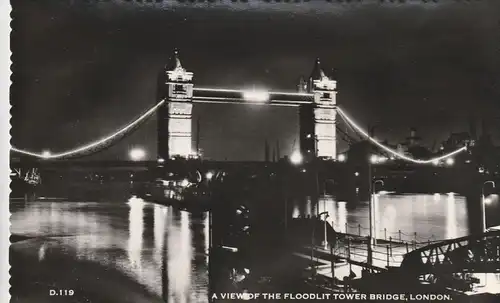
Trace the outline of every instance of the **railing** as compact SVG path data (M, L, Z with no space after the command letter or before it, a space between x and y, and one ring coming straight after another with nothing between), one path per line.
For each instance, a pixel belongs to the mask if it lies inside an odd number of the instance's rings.
M372 245L371 252L372 264L380 267L399 266L403 260L404 256L409 252L416 249L407 245L403 247L391 244L380 245ZM337 243L334 249L334 254L340 257L342 257L348 260L352 260L360 262L367 262L370 249L368 246L370 242L360 243L352 242L350 238L348 238L343 241Z
M428 245L445 240L446 239L439 239L433 234L429 237L420 235L416 232L405 232L400 230L396 231L390 231L386 228L378 230L376 234L376 240L383 240L384 242L404 244L408 243L409 245L416 246ZM360 224L355 225L351 225L346 223L341 226L332 222L330 223L332 227L338 232L354 237L365 238L369 236L369 227L364 227Z
M333 254L348 261L353 264L357 263L359 264L364 263L368 264L369 254L371 249L371 265L382 268L387 267L399 267L403 261L405 255L415 250L421 249L423 247L444 241L445 240L439 240L433 235L427 238L420 236L416 233L406 233L399 230L396 232L390 232L384 229L378 234L378 239L377 243L370 246L369 235L369 229L363 227L359 224L354 226L345 224L343 229L334 225L335 230L343 235L339 237L333 250ZM328 254L331 252L318 246L316 250Z

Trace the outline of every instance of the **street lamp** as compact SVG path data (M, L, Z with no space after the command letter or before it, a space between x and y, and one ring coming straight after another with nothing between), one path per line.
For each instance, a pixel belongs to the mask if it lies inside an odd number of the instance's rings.
M481 198L483 221L483 232L486 232L487 227L486 224L486 201L484 191L484 186L489 183L491 183L494 189L496 187L496 183L493 181L489 180L484 182L482 187L481 190L482 190L481 194Z
M325 249L327 249L328 242L327 239L327 219L329 216L329 215L328 211L324 211L318 215L318 219L319 217L320 219L321 215L325 215L324 222L324 239L323 243L322 243Z

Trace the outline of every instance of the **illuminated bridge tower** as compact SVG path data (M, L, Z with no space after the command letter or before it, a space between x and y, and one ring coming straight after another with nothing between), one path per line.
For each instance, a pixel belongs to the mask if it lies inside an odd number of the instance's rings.
M313 103L301 105L299 110L300 130L300 141L301 151L305 161L310 161L316 156L320 158L332 159L336 159L336 81L329 78L325 74L321 68L319 59L317 59L312 73L307 82L303 84L308 93L313 95Z
M182 67L177 50L172 57L170 62L161 73L159 77L157 101L166 100L165 104L158 110L158 158L167 159L178 156L185 157L192 155L192 111L193 105L192 101L193 95L193 73L186 70Z

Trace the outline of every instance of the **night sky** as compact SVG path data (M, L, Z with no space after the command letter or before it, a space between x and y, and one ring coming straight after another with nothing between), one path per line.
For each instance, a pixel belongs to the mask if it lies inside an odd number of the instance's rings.
M130 3L120 0L97 3L93 1L51 1L13 0L14 16L12 40L14 81L12 92L13 116L12 142L15 147L36 151L47 149L55 152L74 147L115 131L155 104L157 74L167 62L174 48L179 48L183 66L194 73L196 87L242 88L257 85L273 90L294 91L300 75L310 75L316 57L320 57L324 69L328 74L334 68L338 87L338 104L365 127L377 124L377 137L397 143L405 139L411 127L416 127L429 146L446 138L451 131L468 131L470 117L485 118L499 141L500 117L500 1L441 1L437 4L380 5L372 0L358 4L342 4L319 1L302 4L238 4L198 5L167 2L162 4ZM295 108L196 104L193 122L201 117L201 146L208 158L223 160L263 160L265 138L272 145L279 139L283 155L289 153L298 135L298 116ZM137 131L106 151L90 159L125 159L131 146L144 146L151 158L156 158L156 120L152 119Z

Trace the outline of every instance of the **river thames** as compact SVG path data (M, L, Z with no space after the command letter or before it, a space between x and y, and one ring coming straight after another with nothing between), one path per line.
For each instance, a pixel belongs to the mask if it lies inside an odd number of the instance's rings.
M65 200L40 200L32 202L16 201L11 202L11 231L14 235L32 237L31 239L17 242L12 247L19 246L20 250L37 255L40 263L51 254L58 255L63 254L76 261L89 261L105 268L112 268L117 270L129 279L142 286L152 295L170 302L208 302L208 217L206 213L193 214L157 204L149 203L132 196L128 201L73 202Z
M137 285L153 298L170 302L208 302L209 285L208 262L209 235L208 212L193 213L145 201L127 193L118 194L109 192L96 199L87 201L83 198L73 200L63 197L40 197L32 201L13 199L10 204L11 214L11 232L18 240L11 248L17 255L32 259L35 265L63 256L75 263L92 264L106 270L111 269L119 273L128 281ZM429 239L446 239L468 235L466 200L456 194L398 195L383 192L375 198L378 237L411 238L416 236L418 241ZM287 208L290 217L306 216L325 211L329 213L328 221L340 232L368 234L368 203L351 204L328 197L321 197L318 211L308 198L291 200Z
M455 238L465 236L469 234L466 199L454 193L442 194L395 194L382 192L374 196L376 237L382 239L391 237L397 241L400 236L402 240L422 242ZM302 200L293 200L292 205L292 217L306 216L324 212L328 212L329 216L327 220L333 226L336 231L365 236L369 235L369 205L367 201L352 205L344 201L337 201L332 197L327 196L320 198L317 209L310 199Z

